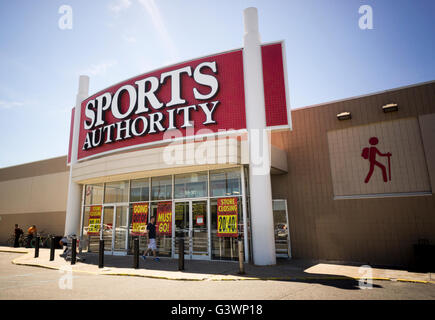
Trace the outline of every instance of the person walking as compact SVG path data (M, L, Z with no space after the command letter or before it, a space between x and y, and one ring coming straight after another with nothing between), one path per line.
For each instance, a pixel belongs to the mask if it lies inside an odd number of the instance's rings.
M24 233L22 229L18 227L18 224L15 224L14 237L15 235L14 242L14 247L19 247L19 240L20 236Z
M145 261L146 255L151 251L152 251L154 258L155 261L160 261L160 260L156 255L156 233L155 218L153 215L150 219L150 223L147 226L148 243L148 247L146 251L144 253L142 257Z

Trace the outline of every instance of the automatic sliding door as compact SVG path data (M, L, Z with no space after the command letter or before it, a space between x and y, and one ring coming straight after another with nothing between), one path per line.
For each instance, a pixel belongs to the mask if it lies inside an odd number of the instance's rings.
M189 240L189 202L188 201L184 202L175 202L175 239L174 237L175 244L175 254L177 257L179 252L178 245L178 239L183 236L184 240L184 255L190 255Z

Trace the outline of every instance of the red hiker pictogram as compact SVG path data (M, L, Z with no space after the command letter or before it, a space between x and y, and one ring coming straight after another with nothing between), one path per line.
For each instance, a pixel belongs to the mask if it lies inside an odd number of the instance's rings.
M384 182L391 181L391 173L390 158L392 154L389 152L385 154L381 153L375 146L379 141L377 137L373 137L369 139L370 147L365 147L362 151L361 156L365 159L369 160L370 164L370 168L366 178L364 182L368 183L374 171L375 166L378 166L382 171L383 178ZM377 154L384 157L388 157L388 180L385 166L381 163L376 160L376 156Z

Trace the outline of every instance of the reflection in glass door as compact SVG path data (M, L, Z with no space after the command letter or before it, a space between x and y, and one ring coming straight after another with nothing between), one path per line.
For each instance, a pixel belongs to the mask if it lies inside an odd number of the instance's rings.
M119 253L126 254L127 233L128 225L128 206L116 206L116 214L114 223L115 225L114 232L113 249L114 253Z
M103 209L103 216L101 232L101 236L104 241L104 248L105 252L111 252L112 250L113 227L114 211L114 206L104 206Z
M288 218L287 209L287 200L273 200L273 209L274 231L275 239L276 257L291 258L291 254L290 239Z
M208 256L208 234L207 203L206 199L201 201L191 201L191 216L190 220L191 232L191 242L192 254L193 258L200 256Z
M104 241L104 248L105 254L126 254L127 245L127 241L128 215L128 206L124 205L112 205L108 206L103 206L103 213L101 231L101 237Z
M175 237L172 238L175 240L175 256L178 257L179 250L178 247L179 247L178 242L179 238L184 237L184 253L186 258L189 258L185 255L190 255L189 236L189 217L190 207L189 202L175 202Z

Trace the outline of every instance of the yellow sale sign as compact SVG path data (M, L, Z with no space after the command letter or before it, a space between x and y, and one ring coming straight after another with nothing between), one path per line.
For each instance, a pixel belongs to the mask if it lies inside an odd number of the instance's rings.
M157 208L157 214L156 225L158 234L163 235L171 235L172 233L172 202L159 202Z
M217 199L217 237L238 237L238 212L237 197L232 198L223 198Z
M88 235L99 235L100 233L101 219L102 206L91 206L90 208L88 228Z
M148 214L149 208L149 204L147 203L142 203L140 204L133 204L132 221L132 229L131 234L134 235L143 235L146 233L147 221Z

